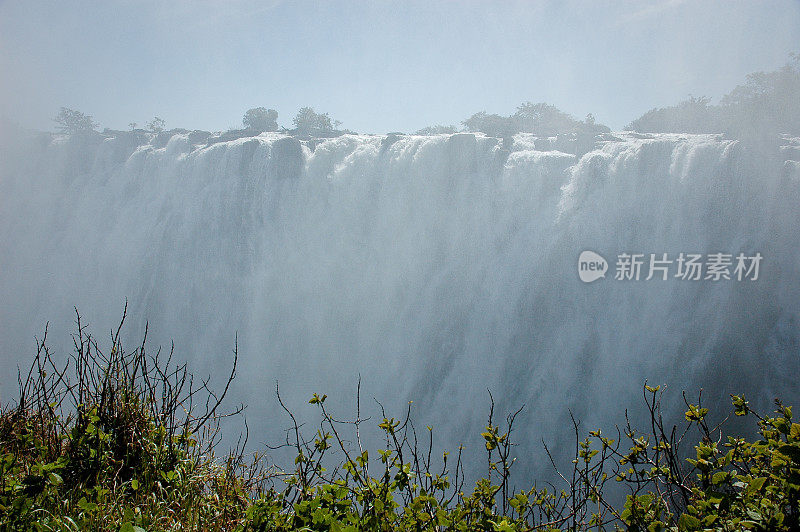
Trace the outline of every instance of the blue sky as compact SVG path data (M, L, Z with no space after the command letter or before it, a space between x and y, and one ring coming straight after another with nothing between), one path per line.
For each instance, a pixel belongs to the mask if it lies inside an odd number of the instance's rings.
M280 123L289 126L298 108L309 105L342 121L344 127L363 132L413 131L430 124L456 124L477 111L510 115L522 101L546 101L580 118L591 112L602 122L619 129L651 107L673 104L689 95L721 97L753 71L774 69L786 63L790 52L800 52L800 1L765 2L737 1L712 2L570 1L539 2L371 1L290 2L265 0L79 1L0 0L0 115L32 128L53 129L52 118L63 105L91 114L103 127L126 128L131 121L142 125L156 115L166 120L167 126L218 130L240 125L244 111L257 105L277 109Z

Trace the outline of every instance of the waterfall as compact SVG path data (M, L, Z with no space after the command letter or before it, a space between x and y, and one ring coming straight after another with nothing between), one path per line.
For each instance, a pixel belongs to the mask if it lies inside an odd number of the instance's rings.
M279 438L284 423L273 396L276 379L291 403L301 411L313 391L336 397L343 415L352 413L357 376L363 378L365 406L374 410L373 396L399 415L412 399L422 422L437 425L447 446L475 439L485 421L490 388L501 412L527 404L515 438L529 447L567 435L569 410L589 429L620 422L625 408L638 403L644 381L667 384L678 407L680 389L723 402L729 393L746 393L765 408L776 394L797 405L800 368L800 139L783 138L770 150L714 135L608 135L582 156L555 150L559 142L520 134L506 141L477 134L425 136L344 135L337 138L306 140L266 133L208 145L187 134L175 134L165 143L140 144L125 136L88 138L25 134L0 136L0 349L0 401L10 401L16 390L16 365L27 363L48 320L50 340L62 354L69 351L75 306L100 338L118 322L126 298L129 303L128 334L133 342L150 322L150 344L169 346L199 375L227 373L237 331L240 363L233 400L247 402L250 427L258 442ZM758 279L685 280L675 277L646 279L646 261L640 280L614 279L620 254L665 255L673 262L681 253L762 256ZM587 284L578 277L578 256L589 249L608 261L606 277Z

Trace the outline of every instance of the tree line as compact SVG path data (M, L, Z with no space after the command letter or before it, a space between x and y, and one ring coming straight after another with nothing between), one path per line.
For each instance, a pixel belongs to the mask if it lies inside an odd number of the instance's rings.
M789 62L777 71L752 73L746 76L746 81L721 98L718 105L711 104L711 97L690 97L674 106L651 109L624 128L644 133L725 133L734 137L748 137L768 133L800 134L800 55L792 54Z
M317 113L312 107L302 107L292 121L293 129L282 127L277 123L278 114L276 110L263 107L256 107L246 111L242 120L243 130L236 130L255 134L266 132L284 131L283 132L314 136L329 136L340 132L341 122L330 117L329 113ZM61 107L59 113L52 119L56 124L56 131L62 134L75 135L96 132L99 126L92 116L66 107ZM146 124L146 128L142 130L138 129L136 122L132 122L128 125L132 131L143 131L158 134L166 131L166 121L156 116Z
M792 54L790 61L783 67L773 72L757 72L747 75L746 81L721 98L719 105L711 105L711 97L691 97L673 106L651 109L627 125L624 129L644 133L724 133L734 137L754 136L769 132L800 135L800 55ZM597 122L591 112L581 121L549 104L525 102L518 106L514 113L508 116L478 112L461 122L462 127L438 125L426 127L414 133L420 135L451 134L461 131L480 132L493 137L506 138L522 132L548 137L564 134L591 136L610 132L610 128ZM227 133L234 136L278 131L290 134L320 137L328 137L350 132L340 129L342 123L326 113L318 113L311 107L302 107L292 119L292 129L278 125L278 111L263 107L247 109L242 119L243 129L231 129ZM58 132L72 135L96 131L99 126L91 116L75 110L63 107L54 119ZM166 125L163 119L155 116L143 130L137 129L137 123L129 124L131 130L158 134L165 131Z
M579 133L594 134L610 132L610 128L596 122L591 113L581 122L550 104L526 102L520 105L514 114L506 117L481 111L462 121L463 129L459 130L454 126L430 126L414 132L418 135L452 134L460 131L479 132L495 137L508 137L521 132L532 133L541 136L555 136L561 134ZM319 137L334 136L351 131L340 129L342 122L334 119L327 113L318 113L311 107L302 107L292 120L293 129L278 125L278 111L263 107L247 109L242 119L243 129L231 129L227 133L237 136L267 132L278 132ZM71 135L95 132L99 126L91 116L75 110L63 107L54 119L58 133ZM156 116L146 124L145 129L138 129L135 122L129 123L130 131L141 131L159 134L167 130L165 120Z

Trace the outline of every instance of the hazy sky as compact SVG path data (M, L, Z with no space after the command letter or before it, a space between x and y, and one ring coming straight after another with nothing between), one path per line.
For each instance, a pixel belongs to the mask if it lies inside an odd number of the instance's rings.
M430 124L458 124L477 110L510 115L522 101L547 101L580 118L591 112L602 122L618 129L652 107L673 104L689 95L719 97L741 82L748 72L774 69L786 63L790 52L800 52L800 5L799 1L644 2L640 1L578 2L333 1L311 2L257 0L197 1L168 0L78 1L0 0L0 114L30 127L53 129L52 118L63 105L91 114L103 127L126 128L131 121L142 125L156 115L166 120L167 126L218 130L240 125L244 110L259 105L279 110L279 123L288 126L299 107L310 106L343 122L343 126L361 132L413 131Z

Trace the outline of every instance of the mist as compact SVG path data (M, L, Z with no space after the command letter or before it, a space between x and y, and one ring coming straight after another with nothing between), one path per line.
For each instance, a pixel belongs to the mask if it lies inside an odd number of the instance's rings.
M229 401L244 402L253 445L276 441L287 424L274 397L275 382L301 417L312 393L326 393L337 411L351 414L360 377L363 397L401 414L411 400L421 425L434 425L445 448L467 442L477 457L491 389L499 413L527 405L517 441L532 454L519 465L524 480L548 474L539 443L563 441L570 412L588 429L620 422L626 406L637 404L644 381L668 385L668 410L680 412L680 390L703 391L710 404L724 405L730 393L745 393L765 409L775 395L797 405L800 358L800 210L800 136L794 119L800 95L791 84L753 129L749 94L739 108L722 98L758 70L776 71L786 64L799 27L796 4L780 4L783 17L749 5L756 41L766 22L782 22L757 44L727 25L718 42L695 53L697 34L674 33L646 74L621 75L641 68L657 44L626 51L603 73L583 67L595 57L562 41L530 70L519 42L499 60L507 78L487 70L473 85L460 76L474 49L448 49L442 40L402 34L440 52L401 82L386 72L396 48L368 47L371 31L355 32L365 43L355 52L356 71L319 84L296 77L297 54L275 64L279 88L269 88L270 76L231 89L249 67L233 66L227 30L254 12L243 2L219 28L188 23L179 36L214 33L216 45L196 44L213 59L188 67L198 78L214 68L214 46L232 79L211 90L212 82L180 77L184 66L122 54L141 84L141 97L128 98L135 80L114 81L98 41L80 38L72 51L87 52L93 76L52 85L70 66L50 42L16 55L39 32L1 31L4 46L3 75L0 157L0 402L14 400L17 367L27 363L47 322L51 346L64 356L71 350L76 308L98 337L116 327L127 301L126 343L136 346L147 324L149 345L170 348L198 375L225 379L238 341L239 369ZM480 129L424 136L409 133L430 124L458 124L480 110L510 118L521 101L547 101L576 117L570 131L539 134L523 130L494 135ZM691 9L690 29L712 15L738 22L734 8L690 7L678 2L604 16L618 27L636 27L639 38L663 17L675 24ZM675 277L680 254L731 255L729 278L692 280ZM295 110L310 103L340 119L349 130L310 135L288 128ZM614 278L622 254L671 258L670 276L634 279ZM104 132L49 133L60 105L82 109L108 127ZM283 131L235 130L245 109L275 100ZM566 16L552 5L529 10L517 3L511 10L488 15L490 28L500 27L515 13L546 23ZM609 262L606 277L587 283L579 278L579 255L589 249ZM26 14L13 2L0 5L2 28L39 21L43 32L55 22ZM314 76L323 76L343 60L344 47L311 54ZM446 36L474 26L475 12L491 11L487 5L471 4L442 32ZM738 255L762 257L757 279L735 276ZM688 112L679 104L690 92L718 98ZM203 18L182 3L159 22ZM392 22L395 33L425 14L420 7ZM277 18L303 15L278 2L263 12ZM166 118L170 128L160 132L144 125L154 114ZM147 4L122 4L152 23ZM590 112L612 131L588 129ZM70 14L95 23L106 11ZM53 69L32 75L36 57ZM575 21L591 36L589 13ZM148 44L161 52L170 40ZM410 134L365 134L396 129ZM435 76L439 61L452 65ZM605 80L593 91L592 75ZM509 43L523 30L513 25ZM662 114L639 116L662 107Z
M310 106L343 120L345 128L364 133L412 132L431 124L456 124L477 111L507 115L523 101L544 101L580 118L591 112L600 121L618 130L649 109L674 104L688 96L720 98L751 72L780 68L800 41L800 6L794 1L773 2L767 7L747 2L535 2L510 2L488 6L484 3L370 2L325 3L237 0L225 3L176 1L168 3L141 0L104 3L86 0L68 5L56 1L6 1L0 4L0 115L30 128L52 130L52 120L61 106L82 110L110 129L126 129L131 121L142 126L156 115L166 120L168 126L217 131L237 125L244 110L261 105L276 109L286 122L301 107Z

